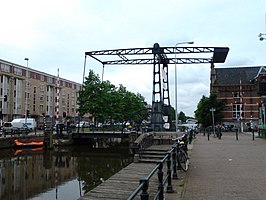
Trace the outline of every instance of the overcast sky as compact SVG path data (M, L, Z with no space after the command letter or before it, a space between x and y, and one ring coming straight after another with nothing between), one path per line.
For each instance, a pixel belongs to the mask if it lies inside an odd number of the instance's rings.
M0 0L0 20L1 24L0 39L0 58L17 64L26 65L25 57L29 58L29 67L52 74L57 76L57 67L60 71L60 77L82 83L84 59L85 52L91 51L112 49L152 47L154 43L158 43L162 46L175 46L176 42L195 41L193 46L206 47L229 47L230 49L226 62L222 64L216 64L216 67L243 66L257 66L266 64L266 41L259 41L258 33L266 33L265 26L266 0L167 0L37 0ZM198 102L203 95L209 96L210 64L195 64L193 65L178 65L178 110L183 111L186 115L193 116ZM151 103L152 95L152 66L142 66L132 65L133 66L106 66L104 78L117 86L122 83L129 91L142 94L147 102ZM169 69L170 92L170 103L175 108L174 81L174 66L170 64ZM100 64L87 59L87 72L91 69L101 77L102 68Z

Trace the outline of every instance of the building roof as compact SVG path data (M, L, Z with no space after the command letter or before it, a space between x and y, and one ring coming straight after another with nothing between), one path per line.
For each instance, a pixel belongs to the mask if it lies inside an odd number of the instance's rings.
M244 84L250 84L251 80L252 80L258 76L258 74L263 73L265 73L265 66L254 66L252 67L237 67L219 68L215 68L216 74L216 84L231 84L229 85L235 84L239 84L241 79L241 83Z

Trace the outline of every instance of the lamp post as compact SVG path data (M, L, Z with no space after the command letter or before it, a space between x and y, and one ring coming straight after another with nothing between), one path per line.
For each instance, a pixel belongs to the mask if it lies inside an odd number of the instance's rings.
M27 64L26 72L25 77L26 75L26 83L25 92L26 96L25 101L25 124L27 124L27 120L28 108L28 64L29 58L27 58L23 59L26 60Z
M215 108L211 108L210 110L212 114L212 118L213 128L213 133L215 137L215 132L214 119L214 112L217 110Z
M260 33L258 36L260 41L262 41L266 39L265 35L266 37L266 34L264 33Z
M175 58L175 117L176 121L175 119L176 133L178 130L178 112L177 103L178 99L177 90L177 67L176 63L177 65L176 50L177 46L181 44L194 44L194 42L192 41L188 42L182 42L176 43L174 50Z

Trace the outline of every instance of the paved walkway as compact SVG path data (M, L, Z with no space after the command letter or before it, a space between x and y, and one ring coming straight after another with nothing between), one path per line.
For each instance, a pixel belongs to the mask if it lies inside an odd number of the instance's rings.
M223 133L222 139L220 140L211 136L209 142L206 136L198 135L194 142L190 158L190 167L189 171L184 178L182 185L183 192L180 191L177 193L181 194L183 200L241 200L266 200L266 140L256 138L253 142L251 134L239 134L239 138L237 141L234 133ZM178 194L174 196L165 199L180 199ZM179 182L179 189L181 189Z

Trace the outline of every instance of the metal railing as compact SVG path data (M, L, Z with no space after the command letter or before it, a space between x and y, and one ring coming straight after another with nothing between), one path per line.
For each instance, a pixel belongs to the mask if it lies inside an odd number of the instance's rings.
M134 190L128 198L128 200L132 200L139 195L141 200L148 200L150 195L148 191L149 187L149 181L155 174L157 170L158 180L158 184L156 187L158 188L155 194L153 199L156 200L156 199L163 200L164 198L164 189L167 184L166 192L168 193L172 193L173 191L172 183L172 179L178 179L177 172L177 143L175 143L170 151L168 151L164 158L162 160L158 161L156 165L150 173L149 175L140 179L138 187ZM167 173L165 177L164 176L163 167L166 163L167 167Z
M134 148L134 152L138 154L141 159L143 152L145 152L145 150L153 144L153 134L151 133L145 133L141 134L134 142L133 147Z

